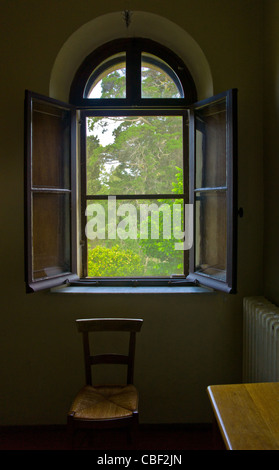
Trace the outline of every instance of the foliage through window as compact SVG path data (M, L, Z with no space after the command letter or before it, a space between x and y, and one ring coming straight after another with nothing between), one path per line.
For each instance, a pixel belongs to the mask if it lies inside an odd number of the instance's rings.
M236 156L235 121L236 91L232 90L198 104L194 82L185 65L170 51L151 41L134 39L115 41L93 52L82 64L74 79L70 95L70 104L60 103L28 92L26 98L26 212L27 284L32 291L63 282L115 282L128 283L133 280L150 284L168 282L184 283L197 282L230 292L235 291L236 202ZM80 166L75 155L76 135L80 137ZM76 121L80 122L80 132L76 131Z

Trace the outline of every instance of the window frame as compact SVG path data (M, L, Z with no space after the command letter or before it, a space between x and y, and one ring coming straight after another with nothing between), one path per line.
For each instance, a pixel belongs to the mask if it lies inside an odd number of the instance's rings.
M153 107L148 109L141 107L136 109L116 107L112 109L110 106L109 114L106 109L85 109L80 111L80 130L81 150L80 161L82 170L81 175L81 232L85 235L85 227L87 222L85 213L86 211L86 204L89 200L94 201L107 200L109 195L87 195L86 188L86 118L92 116L119 116L178 116L182 116L183 150L183 194L170 193L166 194L161 193L157 194L118 194L113 196L118 200L132 200L143 199L148 200L169 199L183 199L185 205L189 203L188 177L189 173L188 162L188 135L187 128L189 119L188 116L188 110L184 107L173 109ZM87 282L112 283L114 278L119 283L125 283L129 282L129 277L101 278L87 278L87 271L85 267L87 258L87 242L83 239L81 240L82 252L82 277L87 279ZM137 282L148 282L151 286L154 282L163 284L170 281L173 278L164 276L153 277L149 276L142 277L138 275ZM189 265L188 256L184 251L183 263L184 267ZM187 275L180 275L179 278L184 278L185 283Z
M195 214L196 210L195 197L195 193L199 188L195 188L196 174L196 154L195 133L196 129L195 122L195 112L200 109L208 107L215 103L219 102L226 99L226 165L227 183L226 181L227 193L226 203L227 215L226 223L227 229L226 258L226 271L227 277L225 281L215 279L204 274L200 273L195 270L195 257L196 245L194 242L190 252L190 258L189 263L190 267L188 279L218 290L230 293L236 293L237 283L237 245L238 199L238 192L237 177L238 173L237 156L237 89L231 89L217 95L193 104L190 110L190 145L189 166L190 204L193 204L194 212L194 240L196 229L196 219ZM213 186L210 190L214 190ZM222 189L217 187L216 189Z
M27 91L25 101L25 216L26 277L27 293L64 284L117 286L122 285L149 285L153 286L174 285L201 285L231 293L236 293L236 258L237 236L237 122L236 118L237 106L237 90L231 90L205 100L197 102L197 92L192 78L188 70L178 57L166 48L150 40L134 38L116 40L102 46L87 57L78 70L74 78L70 92L70 104L66 103ZM229 188L227 203L227 227L228 231L227 246L227 282L222 282L196 272L194 267L195 243L186 256L189 257L189 273L182 279L168 279L143 278L139 279L117 278L106 278L85 279L78 276L79 266L78 261L80 246L84 250L82 238L78 241L77 220L85 216L84 197L81 192L81 209L76 208L79 202L80 190L77 175L76 138L82 131L84 117L92 112L107 115L109 109L111 113L134 114L158 114L162 112L177 114L189 113L189 146L187 162L182 164L189 165L189 204L193 203L195 212L193 180L195 175L195 127L194 120L195 110L225 96L227 97L227 122L228 139L227 143L229 180L228 184ZM32 131L31 108L33 99L38 99L66 109L71 112L71 182L72 186L71 201L71 233L72 267L70 272L65 273L61 276L34 282L30 276L32 261L32 231L31 188L32 152L31 139ZM189 92L182 98L141 98L139 93L132 94L132 85L142 89L138 79L134 81L135 76L140 77L140 55L143 50L147 53L156 55L172 67L180 80L185 92L190 83ZM92 72L102 61L117 53L123 52L124 48L131 64L127 69L127 93L126 98L103 99L97 98L83 98L83 91ZM84 163L85 148L81 138L81 163ZM81 125L79 130L76 125L77 120Z
M67 282L75 281L80 278L77 274L77 224L76 201L76 110L73 106L28 90L25 90L25 107L24 111L25 119L25 145L24 152L25 158L24 177L25 181L24 188L24 209L25 257L25 271L26 289L27 293L57 286ZM51 188L47 186L37 187L33 184L32 179L33 159L37 157L33 153L33 126L32 109L35 102L48 106L50 105L54 109L64 110L68 112L70 129L69 138L70 187L68 191L64 188ZM35 256L33 248L33 222L34 214L32 201L34 194L69 194L70 198L70 203L68 216L70 221L69 226L69 230L67 235L70 241L70 269L58 274L38 279L34 279L33 272L33 268Z
M142 107L177 107L190 105L197 101L197 93L194 81L187 67L178 56L166 47L161 45L154 41L143 38L126 38L112 41L101 46L88 55L76 72L71 86L69 100L74 105L81 108L124 107L129 107L133 106ZM141 83L140 79L141 75L141 52L149 53L157 56L166 62L173 70L178 77L184 90L184 98L141 98ZM111 56L122 52L126 52L126 98L84 98L83 95L89 78L94 70L103 62Z

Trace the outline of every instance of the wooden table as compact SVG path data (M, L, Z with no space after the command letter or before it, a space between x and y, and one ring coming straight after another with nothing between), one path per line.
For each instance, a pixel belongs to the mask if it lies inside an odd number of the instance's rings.
M250 384L218 385L208 387L207 389L217 422L223 438L225 445L228 450L279 450L279 383L254 383Z

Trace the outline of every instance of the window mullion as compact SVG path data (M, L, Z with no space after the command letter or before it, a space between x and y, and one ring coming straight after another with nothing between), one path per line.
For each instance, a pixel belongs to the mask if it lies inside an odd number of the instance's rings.
M127 101L131 104L135 104L139 102L141 98L141 52L134 42L132 41L127 50L126 61L126 85Z
M85 232L86 222L86 204L87 206L86 197L87 181L86 172L87 174L86 165L86 116L82 111L80 122L80 178L81 186L80 191L81 203L80 224L81 222L80 244L82 264L81 271L81 277L87 277L87 245Z
M113 195L88 195L88 194L85 196L86 200L106 200L109 198L114 198L114 197L119 200L125 199L123 200L129 199L133 200L140 199L178 199L185 198L184 194L171 193L173 194L135 194Z

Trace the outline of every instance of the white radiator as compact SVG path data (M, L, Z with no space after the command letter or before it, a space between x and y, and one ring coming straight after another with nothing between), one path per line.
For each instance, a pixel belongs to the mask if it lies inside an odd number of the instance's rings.
M246 297L243 302L243 383L260 382L275 382L279 381L279 308L263 297Z

